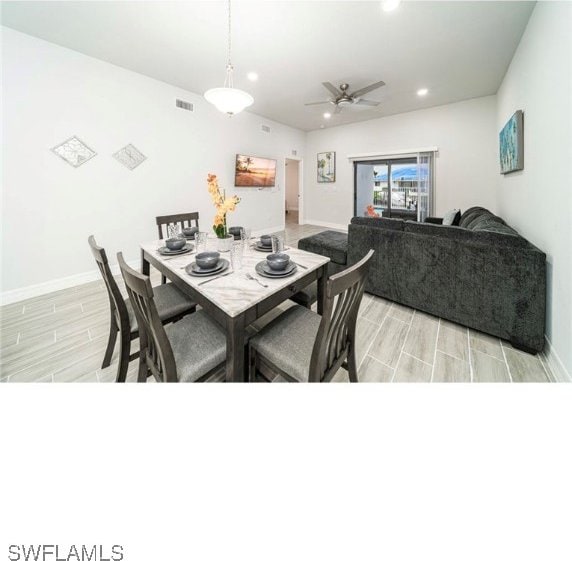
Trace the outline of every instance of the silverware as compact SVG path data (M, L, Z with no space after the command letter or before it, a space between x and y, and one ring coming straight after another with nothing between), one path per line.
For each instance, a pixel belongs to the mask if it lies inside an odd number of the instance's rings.
M299 267L301 267L303 269L308 269L308 267L299 263L292 261L293 263Z
M246 278L250 280L254 280L254 281L258 282L258 284L265 288L269 288L267 287L269 286L263 283L257 278L253 276L249 273L247 271L246 276Z
M198 286L202 285L207 283L221 278L229 275L233 273L233 271L229 271L229 272L224 273L209 279L198 283Z

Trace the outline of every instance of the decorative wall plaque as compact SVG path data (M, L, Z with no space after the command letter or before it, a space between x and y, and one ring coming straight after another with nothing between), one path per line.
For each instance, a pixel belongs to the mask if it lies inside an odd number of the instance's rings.
M128 144L113 155L114 158L121 163L126 167L131 170L135 169L138 166L146 159L146 156L141 153L134 145Z
M75 136L73 136L50 150L71 165L77 168L90 159L98 154Z

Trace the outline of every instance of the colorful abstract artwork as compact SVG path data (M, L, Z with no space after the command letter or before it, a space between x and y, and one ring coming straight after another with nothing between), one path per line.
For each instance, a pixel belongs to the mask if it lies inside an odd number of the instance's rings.
M517 110L502 129L499 135L500 162L501 174L505 174L524 169L523 130L523 111Z

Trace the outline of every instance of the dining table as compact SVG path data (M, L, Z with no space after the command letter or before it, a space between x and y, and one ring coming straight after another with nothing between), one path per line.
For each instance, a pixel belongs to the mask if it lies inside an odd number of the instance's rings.
M158 250L165 244L163 239L140 244L142 263L142 273L149 276L151 265L203 309L226 332L226 366L225 381L230 382L244 382L248 380L245 358L246 331L248 326L289 298L312 283L317 281L317 312L322 315L329 258L292 247L286 247L284 251L297 266L293 275L280 278L268 278L257 273L255 268L258 263L265 260L268 254L257 250L255 244L249 242L243 250L241 267L234 269L230 266L225 272L208 278L192 276L185 269L195 260L196 252L194 245L192 252L173 256L164 256ZM221 258L230 261L230 252L220 252Z

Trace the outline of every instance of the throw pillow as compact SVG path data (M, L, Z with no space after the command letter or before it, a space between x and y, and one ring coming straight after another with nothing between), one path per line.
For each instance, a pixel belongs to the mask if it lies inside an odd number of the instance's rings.
M455 225L459 223L460 218L461 214L459 209L453 209L445 213L442 224L445 225Z

